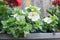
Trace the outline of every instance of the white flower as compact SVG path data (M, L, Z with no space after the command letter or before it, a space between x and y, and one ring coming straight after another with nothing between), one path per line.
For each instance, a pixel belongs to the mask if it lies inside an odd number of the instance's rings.
M41 8L38 8L38 10L41 10Z
M20 20L20 16L17 14L13 14L15 15L11 15L15 18L16 18L17 22L18 21Z
M15 18L19 15L17 14L11 15L14 17Z
M33 21L38 21L36 20L40 19L40 17L38 13L34 12L30 12L28 15L28 18L32 20Z
M28 7L24 8L26 9L30 8Z
M18 21L22 20L20 19L25 19L25 16L17 16L16 19Z
M20 21L20 16L17 16L16 19L18 21Z
M52 19L48 17L47 17L42 20L48 24L50 24L52 21Z
M25 19L25 16L20 16L20 19Z
M15 18L16 18L17 21L20 21L20 19L25 19L25 16L21 16L17 14L13 14L15 15L11 15Z

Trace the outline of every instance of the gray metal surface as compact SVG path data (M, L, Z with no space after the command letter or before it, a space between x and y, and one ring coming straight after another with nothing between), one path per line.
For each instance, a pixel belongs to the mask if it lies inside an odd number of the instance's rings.
M53 39L60 38L60 33L55 33L55 35L52 34L54 33L32 33L26 37L29 39Z
M60 33L55 33L55 35L52 34L54 33L32 33L25 38L16 38L19 39L35 39L46 40L60 40ZM0 39L16 39L10 35L4 34L0 34Z

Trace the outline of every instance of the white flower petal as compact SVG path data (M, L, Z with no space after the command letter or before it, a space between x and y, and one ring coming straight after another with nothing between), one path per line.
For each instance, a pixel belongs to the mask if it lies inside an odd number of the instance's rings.
M25 19L25 16L20 16L21 19Z
M32 21L36 21L40 19L40 17L38 16L34 17L32 17Z
M30 8L28 7L24 8L26 9Z
M18 16L18 14L14 14L13 17L16 18L14 17Z
M48 17L47 17L42 20L47 23L48 23L48 24L52 22L52 19Z
M25 14L25 13L22 9L22 13Z
M29 16L27 17L30 19L33 17Z
M41 10L41 8L38 8L38 10Z
M16 19L18 21L20 21L20 16L17 16Z
M39 19L33 18L32 17L32 21L37 21Z
M18 21L20 21L20 19L25 19L25 16L17 16L16 19Z
M36 12L31 12L28 14L28 18L31 19L32 21L36 21L41 18L40 17L39 14L36 13ZM34 15L33 14L34 14ZM33 16L32 16L33 15Z

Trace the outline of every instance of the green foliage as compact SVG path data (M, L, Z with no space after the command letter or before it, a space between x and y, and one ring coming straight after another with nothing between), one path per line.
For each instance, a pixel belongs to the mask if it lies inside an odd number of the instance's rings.
M58 30L60 30L60 6L56 7L53 7L47 10L47 11L51 16L49 17L51 17L53 21L51 25L52 25L54 29L55 26L55 31Z
M48 18L51 18L52 22L48 24L49 23L43 22L44 26L43 24L43 30L41 31L46 32L52 32L57 30L57 28L58 20L59 20L57 16L55 15L52 16L51 14ZM51 20L46 21L49 22Z
M50 32L55 31L59 29L60 29L59 27L60 25L59 26L60 22L60 12L57 12L58 9L60 9L60 7L56 8L58 7L54 7L47 10L47 11L50 15L46 17L48 18L44 20L42 19L41 21L40 17L41 11L40 13L40 8L34 6L30 6L24 10L26 11L24 13L23 10L22 10L18 8L11 8L5 5L5 3L0 1L0 30L4 32L3 33L11 34L12 35L17 38L17 37L21 37L30 33L31 32L39 32L37 31L42 32ZM47 21L46 22L46 20L47 20Z
M29 12L35 12L39 15L40 15L41 11L40 13L40 9L39 11L38 8L33 6L31 6L25 11L27 12L23 12L21 9L17 8L11 8L5 5L6 4L1 4L2 2L0 2L1 5L0 6L0 26L1 32L2 30L4 34L5 33L13 35L15 38L24 36L26 33L26 35L30 33L31 31L35 32L32 30L35 30L39 28L41 23L40 20L40 19L36 21L33 21L30 19L28 17ZM4 3L5 2L3 2L3 3ZM41 16L39 16L39 17L40 17Z
M5 4L4 0L1 1L1 0L0 1L0 5L5 5Z
M24 21L17 22L19 21L17 21L13 18L9 18L8 20L4 21L2 21L3 27L4 30L5 28L4 32L5 31L8 33L6 34L11 34L15 37L20 37L18 36L23 35L29 33L30 29L31 31L30 24L23 23ZM11 19L12 19L12 20L11 21ZM21 34L22 33L24 34Z
M1 31L3 27L1 26L3 26L1 22L1 20L5 20L8 19L8 15L9 15L7 12L8 8L5 6L5 2L1 0L0 1L0 29Z
M58 8L55 7L47 9L47 12L52 15L56 14L57 10L57 9Z
M26 8L26 12L28 13L29 12L36 12L40 15L41 14L40 9L40 8L33 6L30 5L30 6Z
M16 14L16 13L20 15L25 15L21 12L23 12L23 10L21 10L18 8L13 8L12 13L15 14Z

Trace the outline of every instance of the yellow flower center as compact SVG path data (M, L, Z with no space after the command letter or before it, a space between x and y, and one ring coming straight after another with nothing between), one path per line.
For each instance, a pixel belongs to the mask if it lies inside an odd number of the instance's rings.
M34 16L36 15L32 13L32 16Z

